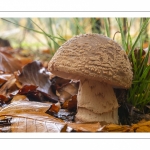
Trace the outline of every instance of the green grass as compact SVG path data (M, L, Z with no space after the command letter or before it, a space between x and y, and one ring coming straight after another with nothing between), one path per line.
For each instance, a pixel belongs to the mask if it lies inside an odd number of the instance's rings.
M124 35L122 23L122 19L120 18L118 18L116 19L120 30L122 42L122 45L125 50L127 53L130 61L132 65L133 75L133 80L131 88L128 90L127 101L131 104L143 111L145 106L149 103L150 103L150 64L148 64L150 47L148 49L146 56L143 56L143 44L145 40L145 39L141 38L143 37L143 33L146 29L149 22L149 18L145 19L145 21L141 21L140 26L139 32L135 40L133 41L132 37L131 39L130 31L132 24L132 19L128 22L127 20L127 24L128 28L126 35L125 33ZM134 50L137 49L137 51Z
M110 27L108 18L104 18L104 22L105 30L107 36L110 37Z
M135 62L133 64L133 74L134 74L133 78L133 82L131 88L129 89L128 96L128 102L129 102L135 106L140 109L143 109L145 105L147 105L150 101L150 91L149 87L150 83L150 65L148 65L149 53L149 49L147 54L143 59L141 53L143 49L141 48L139 49L139 53L140 54L136 55L133 53L132 52L131 62Z

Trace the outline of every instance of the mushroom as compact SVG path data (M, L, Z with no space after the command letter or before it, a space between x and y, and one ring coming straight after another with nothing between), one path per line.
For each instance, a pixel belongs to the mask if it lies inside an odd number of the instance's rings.
M84 34L76 36L65 42L57 51L53 57L50 61L48 65L48 69L54 74L60 77L67 79L71 79L80 80L80 84L77 97L77 113L74 119L79 122L99 122L104 121L108 123L113 123L118 124L118 108L119 106L113 88L122 88L127 89L131 87L133 74L130 62L126 53L121 47L120 45L113 40L103 35L94 33L92 34Z

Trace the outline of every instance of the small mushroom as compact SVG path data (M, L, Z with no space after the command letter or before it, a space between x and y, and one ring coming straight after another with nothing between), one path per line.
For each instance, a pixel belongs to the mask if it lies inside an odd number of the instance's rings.
M93 34L85 34L76 36L72 38L63 44L57 51L49 63L48 68L52 73L60 77L67 79L71 79L80 80L80 84L77 97L77 108L76 121L83 122L99 122L104 121L108 123L118 123L118 103L113 89L114 87L127 89L131 87L133 75L131 65L128 58L126 52L122 49L120 45L111 39L103 35L99 34Z

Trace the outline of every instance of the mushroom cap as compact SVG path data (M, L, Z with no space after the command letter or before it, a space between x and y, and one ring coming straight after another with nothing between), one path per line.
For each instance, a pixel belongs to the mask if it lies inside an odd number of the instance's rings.
M126 53L118 43L111 39L105 36L100 34L93 33L91 34L84 34L76 36L65 42L57 51L53 57L50 61L48 65L48 69L54 74L63 78L80 80L85 79L96 80L110 84L114 87L123 88L128 88L131 86L133 77L132 68L130 62Z

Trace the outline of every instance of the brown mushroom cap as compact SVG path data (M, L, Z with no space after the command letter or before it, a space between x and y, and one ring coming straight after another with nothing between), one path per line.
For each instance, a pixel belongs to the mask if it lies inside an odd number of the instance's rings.
M131 65L129 61L128 57L126 53L121 47L120 45L113 40L103 35L99 34L82 34L84 35L79 35L72 38L63 44L57 51L51 60L50 60L48 68L54 74L59 76L63 78L72 79L77 79L77 80L85 78L92 80L97 80L101 82L107 82L105 83L110 84L113 86L121 88L128 88L131 86L132 80L133 75Z

